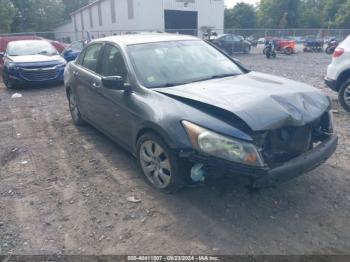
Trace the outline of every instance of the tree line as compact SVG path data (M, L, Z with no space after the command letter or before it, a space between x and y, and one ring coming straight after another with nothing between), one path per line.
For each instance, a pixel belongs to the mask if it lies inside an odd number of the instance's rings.
M250 5L242 2L235 5L233 8L225 10L225 28L310 28L350 28L350 0L261 0L256 6Z
M50 31L70 19L70 13L87 4L93 0L0 0L0 33L17 32L37 32Z

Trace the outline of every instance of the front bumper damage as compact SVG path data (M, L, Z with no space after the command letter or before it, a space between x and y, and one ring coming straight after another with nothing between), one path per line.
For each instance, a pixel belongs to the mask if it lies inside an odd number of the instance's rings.
M197 154L194 154L189 157L192 162L198 163L202 164L207 173L214 175L214 172L227 173L246 176L250 180L251 184L254 188L262 188L276 185L285 182L302 175L316 168L328 160L336 150L338 143L338 138L335 134L331 136L311 150L279 166L272 168L267 166L263 167L254 167L235 163L213 157L205 156Z

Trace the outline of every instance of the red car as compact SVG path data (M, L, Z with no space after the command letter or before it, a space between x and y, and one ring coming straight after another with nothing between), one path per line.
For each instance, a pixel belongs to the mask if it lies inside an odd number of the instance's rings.
M50 42L55 48L59 53L63 53L62 52L67 46L66 44L58 42L58 41L44 39L44 38L37 36L30 36L26 35L28 36L8 36L0 37L0 70L1 70L3 65L3 61L2 57L4 53L6 50L8 43L13 41L28 40L46 40Z

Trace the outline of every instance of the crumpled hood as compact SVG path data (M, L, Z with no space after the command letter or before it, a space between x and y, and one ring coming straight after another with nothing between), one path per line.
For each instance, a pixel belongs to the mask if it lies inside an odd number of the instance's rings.
M10 58L13 62L18 63L24 63L49 62L57 61L58 62L62 60L62 57L58 55L51 56L43 55L38 54L40 55L35 55L17 56L11 56Z
M319 118L330 106L330 100L316 88L309 86L305 84L278 77L260 73L252 72L247 74L221 79L206 81L173 87L156 89L157 92L177 98L183 99L190 104L194 101L210 105L220 109L228 111L234 114L244 121L253 131L259 131L277 129L286 126L303 126Z

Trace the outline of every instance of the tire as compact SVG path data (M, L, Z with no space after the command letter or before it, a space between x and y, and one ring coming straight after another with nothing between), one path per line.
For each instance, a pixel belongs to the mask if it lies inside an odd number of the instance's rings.
M267 50L266 46L263 50L263 54L266 55L266 48Z
M244 49L243 53L245 54L249 54L251 50L251 47L250 46L246 46Z
M266 58L269 59L271 58L271 53L270 52L266 52Z
M184 177L190 175L187 167L188 165L179 159L162 139L158 135L151 133L146 133L140 137L137 143L137 161L139 169L146 182L154 188L164 193L170 194L175 193L181 189L186 185Z
M7 89L15 89L17 87L15 83L14 83L9 79L8 74L6 70L4 70L3 73L3 82L5 85Z
M81 126L85 124L85 122L82 117L79 109L78 106L75 94L74 93L70 88L67 92L67 94L69 105L70 112L73 122L76 126Z
M325 51L327 53L325 54L332 55L334 53L335 49L334 47L327 47Z
M277 57L276 52L272 52L272 58L276 58Z
M341 87L339 93L339 101L341 105L346 111L350 112L350 80L349 78Z
M287 55L291 55L293 53L293 49L289 47L287 47L284 51L285 54Z

